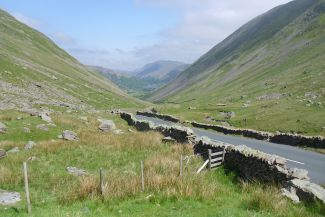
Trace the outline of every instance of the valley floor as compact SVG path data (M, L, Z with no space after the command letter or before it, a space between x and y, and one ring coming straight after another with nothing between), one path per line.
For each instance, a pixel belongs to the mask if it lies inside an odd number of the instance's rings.
M27 161L29 173L29 181L32 204L32 216L164 216L323 216L325 208L322 204L295 204L280 195L279 189L275 186L267 186L257 183L247 183L241 180L234 174L222 168L209 172L204 172L198 175L194 175L195 171L202 165L202 159L193 157L184 163L185 167L183 177L179 177L179 167L180 155L189 156L193 155L192 147L188 145L162 143L162 137L159 133L151 132L143 133L131 128L117 116L102 112L91 114L77 112L67 113L53 113L51 116L55 125L49 127L49 131L43 131L37 128L38 124L47 124L39 118L14 111L1 111L0 122L6 124L8 131L4 134L0 134L0 149L9 150L17 146L20 151L16 153L10 153L0 160L0 189L19 192L23 200L14 206L0 206L0 216L27 216L22 167L23 162ZM117 126L124 133L101 132L98 128L99 124L98 119L106 119L113 120ZM71 130L77 133L79 141L65 141L56 137L64 130ZM75 176L65 171L70 166L86 170L87 174L83 176ZM140 160L144 160L145 191L141 191ZM99 188L99 169L103 168L104 184L102 195ZM37 144L30 150L24 150L24 145L29 141L33 141ZM24 127L30 129L29 133L24 131Z

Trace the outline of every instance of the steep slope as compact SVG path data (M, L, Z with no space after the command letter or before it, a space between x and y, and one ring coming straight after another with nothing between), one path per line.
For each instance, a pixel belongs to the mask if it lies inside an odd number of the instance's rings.
M160 60L162 61L157 61L146 65L140 69L135 71L135 77L140 78L153 78L158 79L164 81L169 81L177 77L180 73L186 69L189 65L181 62L173 61L168 61Z
M325 92L325 4L324 0L296 0L284 5L277 7L247 23L207 53L181 74L171 83L149 96L150 100L176 103L185 106L199 107L205 108L205 114L210 114L220 119L218 110L236 111L237 115L230 123L239 126L248 126L256 128L273 130L280 129L302 132L315 132L323 134L322 129L325 122L325 114L323 109ZM215 106L221 103L228 106L221 108ZM196 117L192 113L189 117Z
M88 69L53 43L53 42L41 33L21 23L4 11L0 10L0 89L1 93L0 100L0 109L21 108L25 108L42 105L61 106L66 106L74 108L89 108L93 107L104 108L124 107L141 105L141 103L129 97L117 87L109 81L96 73Z

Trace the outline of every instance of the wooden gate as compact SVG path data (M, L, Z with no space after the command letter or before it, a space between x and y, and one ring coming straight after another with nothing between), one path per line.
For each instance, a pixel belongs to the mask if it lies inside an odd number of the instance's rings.
M211 150L213 149L208 149L208 158L209 156L208 163L208 167L209 169L213 169L218 167L223 164L225 156L225 149L221 150L223 151L218 150L220 151Z

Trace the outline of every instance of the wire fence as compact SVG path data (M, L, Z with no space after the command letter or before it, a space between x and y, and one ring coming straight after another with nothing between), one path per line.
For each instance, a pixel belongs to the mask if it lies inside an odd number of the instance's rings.
M45 177L38 174L28 167L28 164L24 162L24 173L23 180L25 193L22 195L26 204L28 212L32 212L30 207L35 206L40 206L45 204L58 202L63 204L91 197L95 198L99 198L105 195L106 197L123 195L119 191L130 191L127 193L134 194L145 191L148 184L150 191L152 183L145 183L150 181L150 173L152 169L145 161L139 162L139 167L122 171L114 168L98 168L98 171L87 172L81 175L75 174L62 174L58 176L54 175ZM174 167L172 171L167 171L166 176L167 179L175 179L175 177L182 177L187 175L191 176L196 173L197 168L192 165L193 160L201 155L196 155L180 156L179 165L179 172Z

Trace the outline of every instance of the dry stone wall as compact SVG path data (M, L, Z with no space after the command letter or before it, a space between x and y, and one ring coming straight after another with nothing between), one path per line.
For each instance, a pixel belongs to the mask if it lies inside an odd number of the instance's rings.
M206 124L194 122L190 122L194 127L206 129L210 129L227 134L241 135L246 137L253 138L260 140L267 140L271 142L295 146L306 146L316 148L325 148L325 138L320 136L307 136L295 134L279 133L274 134L272 133L262 131L258 131L250 129L243 129L218 125Z
M139 115L143 115L144 116L158 118L163 120L168 121L175 123L180 123L180 119L177 118L171 115L168 115L156 113L144 111L137 111L138 116Z
M225 149L225 159L224 164L225 168L235 171L244 178L250 181L257 180L266 183L275 183L283 186L283 192L289 197L297 202L302 201L319 200L325 204L325 190L320 186L309 181L308 171L295 168L287 168L286 163L286 159L275 155L271 155L245 146L236 146L225 143L212 141L208 138L197 138L194 133L190 128L177 126L155 125L153 122L136 119L133 114L130 113L120 112L121 118L127 121L129 125L133 125L140 131L144 131L153 130L158 131L165 135L170 137L181 143L192 143L195 153L200 154L205 160L208 159L208 149L212 149L218 151Z

